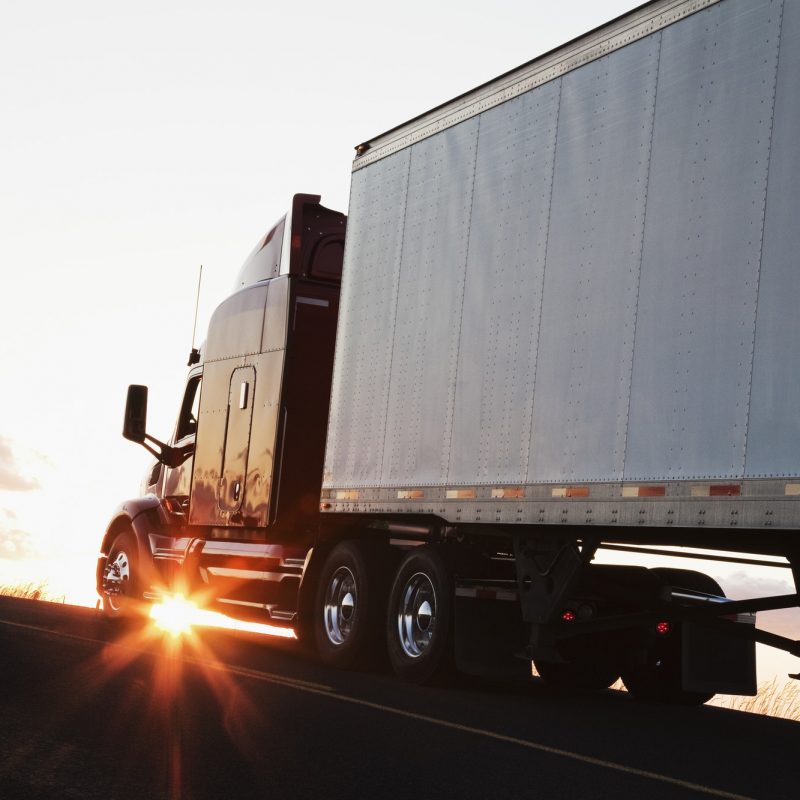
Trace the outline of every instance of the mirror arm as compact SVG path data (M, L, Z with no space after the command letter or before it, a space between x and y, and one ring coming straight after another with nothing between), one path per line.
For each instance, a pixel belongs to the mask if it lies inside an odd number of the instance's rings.
M145 441L141 442L142 446L150 453L161 463L168 467L173 468L180 466L193 451L193 445L176 448L166 444L148 434L145 434ZM157 451L149 442L159 448Z

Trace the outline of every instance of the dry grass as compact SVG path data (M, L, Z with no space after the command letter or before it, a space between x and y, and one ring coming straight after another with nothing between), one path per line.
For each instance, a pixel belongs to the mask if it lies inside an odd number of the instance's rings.
M785 682L775 679L762 683L759 687L757 695L753 696L742 696L720 695L715 696L708 704L714 706L744 712L757 714L796 721L800 721L800 681L791 681ZM623 682L619 679L610 689L619 691L626 691Z
M31 583L16 585L0 585L0 595L19 598L64 603L65 599L65 595L53 595L46 589L46 584L42 582L36 583Z
M717 696L709 704L739 711L764 715L796 721L800 721L800 681L778 682L777 678L759 685L758 694L752 697L730 696Z

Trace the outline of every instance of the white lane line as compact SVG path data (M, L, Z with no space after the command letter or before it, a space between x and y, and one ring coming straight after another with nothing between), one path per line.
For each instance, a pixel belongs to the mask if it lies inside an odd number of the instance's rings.
M735 793L610 761L487 730L449 721L346 695L336 693L332 687L298 680L264 672L187 657L180 657L180 661L275 684L405 718L522 747L544 753L634 776L652 780L727 800L755 800L751 797ZM156 652L82 636L54 631L36 626L0 620L0 624L46 633L54 636L122 648L152 655L161 655Z

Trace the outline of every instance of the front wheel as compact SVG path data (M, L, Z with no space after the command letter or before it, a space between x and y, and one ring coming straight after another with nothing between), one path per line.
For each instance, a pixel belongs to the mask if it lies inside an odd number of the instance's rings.
M452 580L450 571L440 555L431 547L424 546L411 551L402 561L396 574L390 594L386 628L388 654L393 670L401 679L415 683L425 683L442 676L452 668Z
M140 610L142 601L138 563L137 544L132 532L126 531L116 537L107 557L102 579L103 601L103 612L106 619L114 621L133 618Z

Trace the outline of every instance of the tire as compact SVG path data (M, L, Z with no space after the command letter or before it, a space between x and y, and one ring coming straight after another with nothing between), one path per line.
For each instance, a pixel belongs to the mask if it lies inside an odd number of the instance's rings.
M440 679L454 671L454 660L452 634L453 584L450 570L436 550L428 546L422 546L411 551L400 564L392 585L386 622L387 647L390 663L396 675L404 681L420 684Z
M653 568L649 571L661 577L662 584L721 596L725 596L721 587L714 579L707 575L698 571L667 568Z
M607 665L599 665L588 662L569 662L561 663L537 660L535 664L539 675L547 686L560 691L573 691L594 692L606 689L613 685L619 677L618 671Z
M378 657L382 643L380 632L386 605L386 582L380 554L366 543L346 541L337 545L330 553L322 569L316 591L311 623L314 641L319 655L323 662L341 669L361 669L372 665Z
M125 620L130 621L141 615L143 603L138 558L137 542L132 532L126 530L115 538L106 561L103 582L110 581L119 582L119 594L104 593L102 602L104 615L107 620L117 622Z
M673 632L672 639L655 663L643 665L627 669L622 675L622 679L628 692L637 700L690 706L704 704L713 697L714 693L687 691L681 688L682 659L680 629ZM663 585L723 596L724 592L717 582L707 575L696 571L666 568L654 568L650 571L659 576Z

